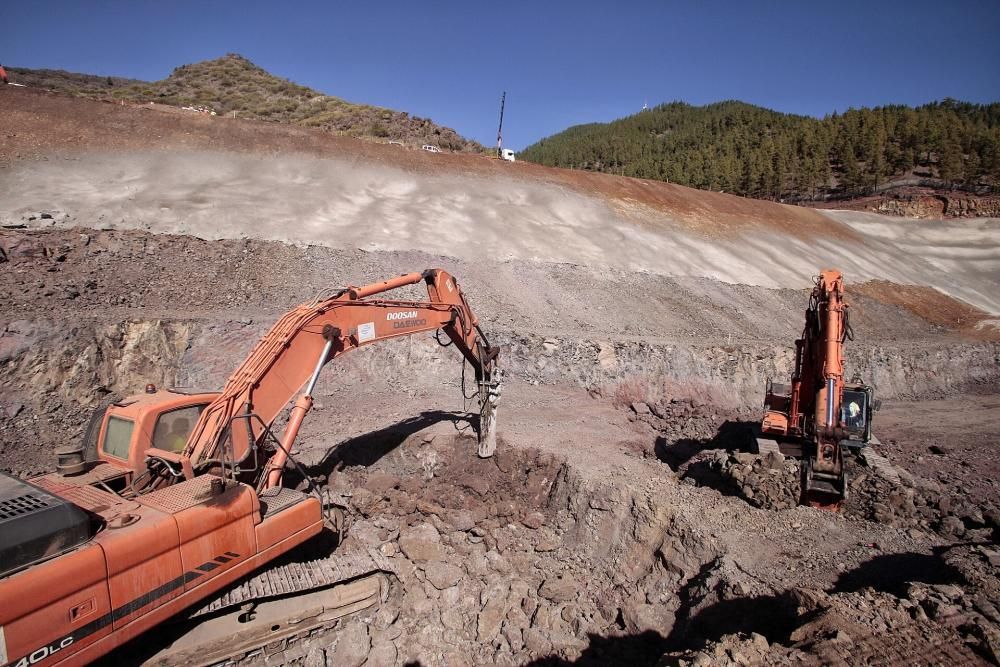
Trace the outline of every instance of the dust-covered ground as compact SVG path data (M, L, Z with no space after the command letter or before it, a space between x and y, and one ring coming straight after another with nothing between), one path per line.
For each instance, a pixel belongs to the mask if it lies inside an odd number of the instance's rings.
M995 324L997 272L995 220L910 223L787 207L662 184L459 156L423 155L270 124L242 124L38 94L0 91L0 108L14 120L0 145L0 468L26 477L53 468L55 449L78 442L91 411L110 396L138 392L146 383L217 389L279 314L325 290L438 266L455 273L488 335L501 345L505 377L496 458L478 460L458 356L423 335L354 352L325 370L296 452L308 475L329 488L348 508L348 547L379 550L397 575L388 603L257 663L318 665L615 664L997 664L1000 646L997 462L1000 355ZM850 496L841 514L796 506L797 462L748 452L747 428L759 419L765 382L789 377L811 275L831 262L845 269L855 340L848 343L846 367L872 384L883 403L874 425L886 463L864 453L850 459Z
M797 465L746 454L746 426L758 417L763 381L789 373L790 350L807 292L515 262L486 264L415 253L375 253L81 228L69 230L7 230L1 234L0 295L6 316L0 343L0 466L23 475L51 469L53 449L77 441L92 407L107 395L139 390L147 382L216 388L279 313L327 287L368 281L439 263L457 274L486 330L503 345L508 378L502 399L500 455L490 461L478 460L457 357L423 336L360 351L324 373L297 451L310 476L330 487L350 510L349 541L387 555L398 573L393 595L380 611L351 619L332 632L293 646L270 663L337 664L651 664L854 663L859 655L892 662L985 663L996 660L998 622L996 466L992 455L998 433L996 343L961 319L966 307L927 290L934 316L917 314L891 285L869 284L851 295L856 340L849 349L849 368L872 378L885 401L876 429L894 469L886 473L852 460L851 499L841 515L796 506Z

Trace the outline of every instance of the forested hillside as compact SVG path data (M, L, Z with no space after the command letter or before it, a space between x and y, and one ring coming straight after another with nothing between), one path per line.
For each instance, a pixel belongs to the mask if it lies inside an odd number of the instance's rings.
M915 108L901 106L855 109L821 119L785 114L732 100L699 107L675 101L613 122L576 126L542 140L522 151L518 157L537 163L662 180L700 188L771 199L812 199L828 196L851 196L869 193L893 181L996 191L1000 180L1000 103L980 105L947 100Z
M218 59L179 66L165 79L153 82L66 72L58 70L9 69L14 80L27 85L97 99L120 99L208 109L222 115L236 113L238 117L289 123L321 128L352 136L403 141L415 144L430 143L449 150L482 151L482 146L459 135L452 129L438 125L429 119L390 109L345 101L273 75L240 55L229 54Z

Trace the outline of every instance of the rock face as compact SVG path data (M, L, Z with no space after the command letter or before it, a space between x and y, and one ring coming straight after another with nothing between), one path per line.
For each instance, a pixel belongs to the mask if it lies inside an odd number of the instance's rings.
M759 395L766 377L787 377L792 361L787 339L778 344L755 334L728 344L713 337L745 314L719 319L695 299L688 342L676 343L657 329L670 310L683 307L692 292L682 292L637 329L629 329L642 315L627 319L622 330L532 334L525 312L595 304L585 290L599 291L606 305L638 293L672 293L679 284L663 278L630 278L625 288L580 286L586 273L567 266L558 271L571 288L549 303L545 295L523 312L508 306L499 287L483 296L493 322L514 322L496 335L521 398L511 403L509 440L492 460L480 460L466 415L453 404L429 412L440 385L455 385L453 357L428 338L397 341L344 358L343 372L321 377L321 391L298 449L308 470L349 507L349 542L381 554L395 574L393 590L380 612L362 612L319 637L295 658L310 664L525 664L531 660L651 665L664 651L688 651L687 637L709 642L708 653L692 658L707 664L751 663L818 645L834 648L868 640L849 619L860 618L893 647L890 630L929 618L939 639L987 654L996 643L1000 514L991 486L942 488L941 465L960 466L965 451L953 437L920 452L935 461L935 483L904 475L894 482L863 466L851 471L852 497L842 515L820 515L795 506L795 461L741 454L731 427L759 418ZM70 231L45 234L40 255L25 246L0 267L0 302L28 316L0 323L0 464L25 472L24 451L37 462L51 438L75 439L86 417L76 401L96 402L102 394L153 382L208 387L220 384L284 304L312 298L314 289L367 276L382 278L418 256L341 253L239 241L203 247L190 238L102 232L86 240ZM850 348L850 363L877 381L880 395L944 391L971 380L993 381L1000 371L995 343L911 344L886 338ZM776 310L787 301L799 313L801 293L707 284L729 304L764 299ZM141 308L174 309L184 298L203 306L188 319L132 318ZM174 285L202 265L236 267L210 286ZM855 326L873 331L887 310L863 299ZM931 587L918 595L886 577L897 572ZM826 588L785 599L784 590L801 588L804 582L824 581ZM540 417L528 417L537 398L561 401ZM52 322L49 311L70 307L73 318ZM162 270L156 289L147 289L147 271ZM547 280L542 269L519 267L536 281ZM213 320L228 307L256 309ZM316 285L303 280L304 267L315 267ZM113 256L105 263L86 263L106 253Z
M380 252L361 259L349 252L242 239L219 241L129 231L62 229L0 229L0 246L6 259L0 276L0 402L25 405L19 418L2 418L11 457L3 464L18 473L43 470L50 456L35 445L76 436L89 416L84 412L109 394L140 392L147 382L207 389L220 387L281 309L313 297L332 280L356 280L359 275L383 277L412 260ZM713 408L757 407L766 378L788 377L794 361L789 342L792 335L772 315L801 309L802 295L794 291L691 283L648 275L623 284L612 276L598 279L586 269L563 268L565 278L552 282L542 268L460 265L462 274L494 309L495 321L517 323L496 332L507 370L525 382L585 386L597 396L621 397L636 423L648 423L671 439L711 438L716 427ZM880 398L940 393L970 382L991 382L1000 376L994 343L925 340L916 346L893 337L910 327L930 336L924 321L869 299L853 315L860 339L847 349L847 366L878 387ZM453 360L432 341L409 339L370 348L362 362L343 358L346 376L419 367L437 380ZM546 303L559 302L574 307L610 296L608 310L591 310L584 329L570 323L561 333L532 334ZM669 302L645 312L643 298L650 293L674 294ZM482 496L491 493L488 483L470 474L465 484ZM523 281L525 301L506 299L514 278ZM769 304L751 317L732 305L759 301ZM685 335L678 344L659 337L665 324ZM720 341L718 331L745 331L746 337ZM650 442L636 444L646 457L656 456ZM459 530L468 529L468 516L455 518ZM505 280L494 285L494 272L505 271Z
M915 218L937 218L1000 217L1000 198L953 195L917 195L898 197L882 197L866 204L865 208L873 212Z

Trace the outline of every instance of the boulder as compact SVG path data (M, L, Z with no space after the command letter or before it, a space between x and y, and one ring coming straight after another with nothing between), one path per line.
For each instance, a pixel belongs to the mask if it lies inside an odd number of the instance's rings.
M551 652L552 646L548 640L545 633L537 628L530 628L523 631L523 642L526 649L535 656L544 656Z
M962 521L958 517L951 515L942 518L940 526L940 532L947 535L953 535L960 538L965 532L965 527Z
M547 578L541 585L538 592L540 596L555 603L568 602L576 598L579 586L575 579L570 575L558 575Z
M19 259L32 259L43 258L47 255L44 245L37 239L27 236L4 236L0 238L0 250L8 261L13 261Z
M475 525L475 521L471 511L462 509L448 513L445 520L452 526L454 530L461 531L470 531Z
M662 605L655 605L642 602L625 605L622 611L622 616L627 628L632 632L641 633L649 631L657 632L664 636L668 635L674 624L675 616L673 612L667 609Z
M392 666L396 664L398 652L396 646L390 641L383 641L375 644L368 655L367 664L374 666Z
M318 646L312 646L302 662L303 667L326 667L326 658L324 650Z
M443 590L453 587L461 580L464 575L464 571L459 567L455 565L439 562L431 562L423 569L427 579L437 590Z
M369 656L371 649L371 639L367 626L361 623L349 623L338 632L335 641L326 648L326 663L340 667L359 667L365 663Z
M483 595L485 603L477 618L477 637L480 642L490 642L500 635L501 625L508 611L507 602L509 587L503 582L491 586Z
M416 526L410 527L401 531L399 542L400 549L409 560L416 562L438 561L443 560L444 552L439 532L429 523L423 523Z

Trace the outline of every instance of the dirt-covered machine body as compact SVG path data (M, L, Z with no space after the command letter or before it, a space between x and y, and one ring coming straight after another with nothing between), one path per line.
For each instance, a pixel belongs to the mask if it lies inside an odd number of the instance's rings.
M35 479L31 485L5 478L5 484L17 484L20 503L36 507L52 503L68 503L78 518L71 530L48 536L46 549L26 552L23 559L49 559L0 580L0 594L5 602L0 610L6 655L4 662L20 666L68 660L80 665L105 653L250 573L323 530L323 514L317 498L285 488L281 503L267 504L250 486L211 475L202 475L129 500L92 484L115 472L105 463L74 479L54 474Z
M756 441L758 452L777 451L802 459L802 502L813 506L836 508L846 496L846 481L843 458L843 447L861 448L873 440L871 425L875 402L872 388L857 380L847 384L844 379L843 344L853 338L844 293L843 277L838 270L824 270L817 279L805 315L805 326L801 338L795 341L796 351L795 368L790 384L768 383L765 396L764 415Z
M387 581L377 555L332 556L309 564L260 569L328 527L341 528L319 488L306 493L281 486L298 430L312 403L312 392L322 367L343 353L368 343L418 332L443 330L472 364L480 391L480 456L491 456L495 445L495 411L499 396L497 350L489 345L454 278L442 270L431 270L360 288L347 288L290 311L265 335L219 393L187 394L148 387L147 392L112 404L91 425L91 456L61 453L59 471L26 482L0 475L0 665L82 664L99 657L180 612L194 609L205 621L198 646L173 646L162 662L205 665L377 603L385 596ZM402 301L371 298L383 292L423 281L428 285L428 301ZM272 434L271 424L298 393L282 437ZM256 604L255 613L229 613Z

